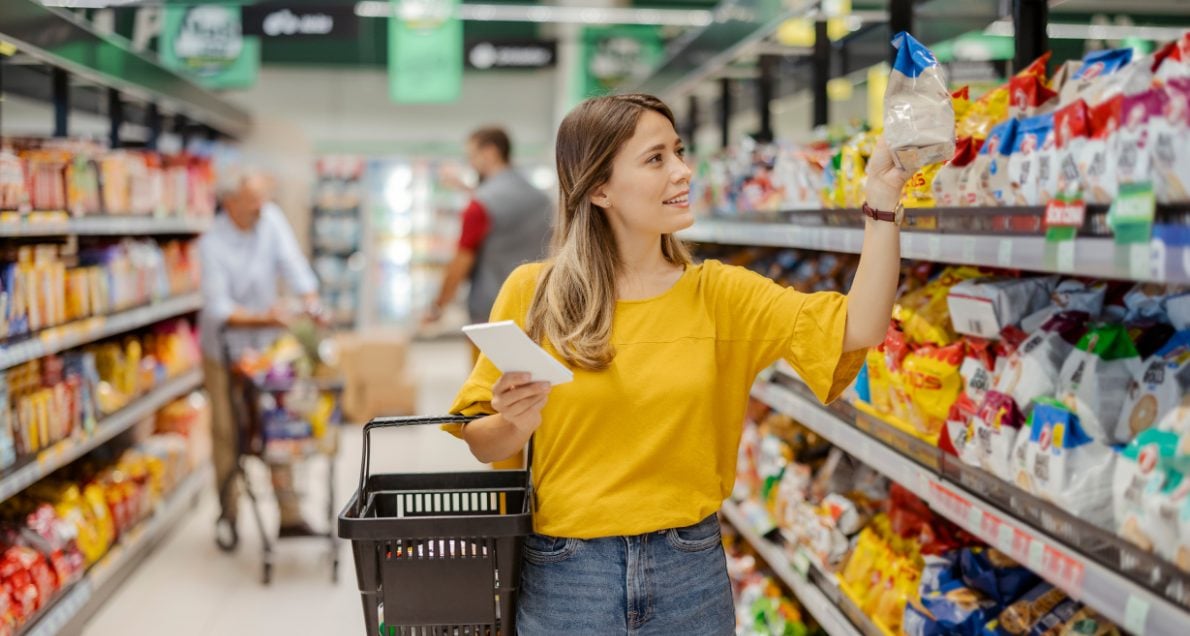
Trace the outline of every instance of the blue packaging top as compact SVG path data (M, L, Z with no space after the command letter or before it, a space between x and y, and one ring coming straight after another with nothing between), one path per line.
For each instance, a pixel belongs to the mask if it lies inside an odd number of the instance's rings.
M1047 136L1053 131L1054 121L1053 113L1046 114L1024 119L1019 122L1011 149L1011 153L1022 153L1033 152L1041 149ZM1026 147L1031 144L1031 147Z
M1007 155L1011 154L1018 128L1018 119L1011 118L1006 121L992 128L988 135L987 140L981 148L979 154L984 155L995 153L1002 155Z
M931 51L907 32L900 32L892 39L892 45L898 50L894 64L894 70L908 77L915 78L922 74L926 69L939 64Z
M1083 60L1083 64L1075 74L1073 79L1089 79L1110 74L1130 63L1132 58L1132 48L1127 48L1095 51L1086 55Z

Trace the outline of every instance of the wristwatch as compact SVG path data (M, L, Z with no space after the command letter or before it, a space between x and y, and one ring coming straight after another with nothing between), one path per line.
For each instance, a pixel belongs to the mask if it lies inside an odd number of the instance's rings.
M882 221L891 222L898 226L902 226L904 221L905 214L903 205L899 201L891 212L878 210L872 207L865 201L862 206L862 212L867 216L875 220Z

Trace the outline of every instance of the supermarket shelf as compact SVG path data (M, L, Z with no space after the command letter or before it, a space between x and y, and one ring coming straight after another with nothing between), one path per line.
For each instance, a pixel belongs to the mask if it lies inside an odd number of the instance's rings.
M1111 238L1081 237L1062 246L1046 242L1044 236L912 231L903 231L901 239L901 257L939 262L1019 269L1041 272L1067 273L1100 278L1190 283L1190 245L1169 245L1158 239L1146 244L1117 246ZM783 247L851 253L860 253L863 241L863 229L856 227L813 226L700 218L692 228L681 233L680 237L687 241L739 245Z
M118 90L127 98L157 103L164 113L182 115L233 137L239 137L248 133L252 123L251 115L246 110L186 77L165 67L153 57L144 55L133 50L129 41L118 36L102 34L87 20L64 9L46 7L37 0L4 0L0 5L0 36L15 45L21 53L46 65L63 69L84 82Z
M201 293L194 292L113 314L88 318L43 330L15 343L0 343L0 370L48 355L57 353L108 337L150 325L160 321L199 310L202 305Z
M860 631L842 612L838 603L830 598L822 589L794 570L782 549L778 546L760 536L752 526L737 504L729 500L723 503L721 510L723 515L739 533L763 558L775 575L779 577L795 594L799 602L815 619L829 636L863 636L865 632Z
M20 633L24 636L51 636L69 631L73 633L81 631L82 623L89 619L152 551L192 506L194 500L211 478L211 467L207 465L197 470L176 487L151 516L128 533L99 561L89 569L83 579L71 586L67 592L59 595L37 620L27 625Z
M969 532L1006 553L1073 597L1096 609L1129 632L1143 636L1176 636L1184 632L1190 613L1139 583L1073 549L1062 541L978 497L962 486L923 466L859 429L844 416L795 391L768 383L757 383L751 392L754 397L793 417L838 447L908 488L941 514Z
M0 223L0 238L23 238L52 237L72 235L85 236L133 236L188 235L200 234L206 231L211 223L210 219L194 218L161 218L138 216L102 215L87 217L73 218L56 221L26 221Z
M24 465L15 466L0 475L0 502L8 499L61 468L66 466L135 425L173 400L185 395L202 385L202 371L194 370L166 382L131 404L99 421L93 433L89 436L69 438L61 441L41 452L34 458L27 459Z

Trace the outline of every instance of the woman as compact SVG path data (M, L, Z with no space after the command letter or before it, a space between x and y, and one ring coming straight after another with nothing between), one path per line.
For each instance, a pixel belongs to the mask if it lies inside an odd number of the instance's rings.
M492 320L513 320L575 372L574 382L552 388L520 374L503 375L482 356L451 412L484 416L458 431L478 459L487 463L516 454L534 435L535 533L527 538L517 621L520 635L591 634L733 634L733 607L716 513L732 489L744 413L752 383L759 372L784 356L799 372L822 402L831 401L851 382L862 363L865 348L882 342L889 320L899 273L899 228L892 222L868 220L859 270L847 297L836 293L801 294L744 269L710 261L695 266L685 246L673 234L693 224L688 199L690 174L672 113L660 100L643 94L590 99L574 109L559 127L556 155L562 207L551 261L521 266L507 279L492 311ZM894 167L882 143L868 166L867 201L875 210L894 211L907 175Z

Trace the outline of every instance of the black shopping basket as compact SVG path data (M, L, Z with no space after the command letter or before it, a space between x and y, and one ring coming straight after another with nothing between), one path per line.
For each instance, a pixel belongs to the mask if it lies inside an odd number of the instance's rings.
M359 488L339 516L338 537L351 540L367 636L513 636L521 562L522 538L532 531L532 496L529 470L486 470L481 472L370 474L370 434L373 429L423 425L464 424L475 418L445 417L377 418L365 425Z

